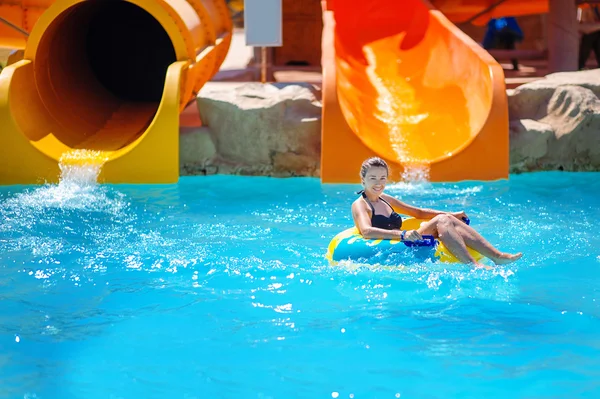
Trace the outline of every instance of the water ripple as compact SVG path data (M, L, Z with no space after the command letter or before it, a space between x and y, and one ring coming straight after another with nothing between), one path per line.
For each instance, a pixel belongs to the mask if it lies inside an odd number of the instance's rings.
M315 179L257 179L225 176L182 180L177 186L103 186L86 183L0 188L0 368L0 398L27 397L59 398L80 397L190 397L254 396L271 397L330 397L335 392L341 397L435 397L439 391L450 397L584 397L600 393L597 332L600 325L600 280L597 275L600 241L594 229L600 214L596 204L600 186L595 175L549 174L511 177L509 182L440 184L395 184L388 191L418 206L467 211L474 227L502 250L525 252L522 261L490 270L471 270L468 266L386 260L375 266L349 262L331 268L324 258L328 242L336 233L352 224L350 209L357 186L322 185Z

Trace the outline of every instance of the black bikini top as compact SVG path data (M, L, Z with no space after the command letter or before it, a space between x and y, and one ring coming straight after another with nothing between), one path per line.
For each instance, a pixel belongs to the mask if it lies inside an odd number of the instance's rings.
M392 213L388 216L383 215L375 213L374 207L368 199L363 191L361 191L362 196L370 207L372 211L371 222L373 227L379 228L387 230L397 230L401 229L402 223L402 217L397 213L393 209L393 208L387 201L380 197L380 200L386 204L392 209Z

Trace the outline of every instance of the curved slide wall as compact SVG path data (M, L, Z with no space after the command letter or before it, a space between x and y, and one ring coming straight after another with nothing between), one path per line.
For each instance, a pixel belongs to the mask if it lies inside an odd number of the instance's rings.
M227 53L231 39L232 24L224 0L59 0L45 4L38 0L34 9L24 1L0 2L0 16L25 30L32 29L25 44L23 34L14 29L0 31L0 46L25 48L23 59L4 68L0 78L0 184L31 184L57 181L60 175L59 161L75 163L103 163L100 182L154 183L176 182L179 175L179 114L205 83L217 72Z
M496 18L506 16L518 16L547 13L549 10L549 0L445 0L432 0L431 3L449 19L455 23L462 23L471 20L476 25L483 25L487 23L490 18Z
M439 11L421 0L351 2L324 0L323 73L323 116L321 176L323 182L359 182L360 163L369 156L379 156L390 162L396 181L405 171L426 169L430 181L490 180L508 177L508 114L503 71L500 65L483 49L455 26Z

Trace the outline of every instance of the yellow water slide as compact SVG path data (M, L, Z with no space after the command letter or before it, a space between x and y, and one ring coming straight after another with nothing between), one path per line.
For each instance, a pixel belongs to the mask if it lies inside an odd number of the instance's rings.
M33 184L58 181L60 174L59 164L80 163L103 163L99 180L108 183L175 183L179 176L179 114L209 79L217 72L227 53L231 41L232 25L225 0L0 0L0 47L24 48L23 58L5 67L0 74L0 184Z

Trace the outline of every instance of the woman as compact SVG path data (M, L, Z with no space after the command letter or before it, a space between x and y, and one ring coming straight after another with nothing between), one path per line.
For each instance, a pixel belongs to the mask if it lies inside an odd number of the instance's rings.
M522 42L524 38L523 33L517 21L514 17L503 17L496 19L491 19L488 23L487 30L483 42L483 46L486 50L495 49L516 50L516 42ZM518 60L512 57L511 61L513 66L513 70L518 71L519 67Z
M579 25L578 29L581 34L581 38L579 50L578 70L583 70L591 52L594 51L598 66L600 68L600 7L592 5L589 5L585 8L578 8L578 19Z
M460 220L467 217L464 211L451 213L419 208L404 203L395 198L383 193L388 177L388 167L385 161L375 156L362 163L360 174L364 189L360 193L363 195L352 204L352 213L354 221L362 236L369 239L399 239L409 241L422 239L422 235L432 235L438 238L457 259L464 263L471 264L479 268L486 266L476 261L470 254L466 248L469 247L489 258L496 264L504 264L513 262L521 258L522 253L510 254L501 252L494 247L472 228ZM418 230L401 231L402 219L399 214L395 212L394 208L405 214L420 219L430 219L426 222L423 222Z

